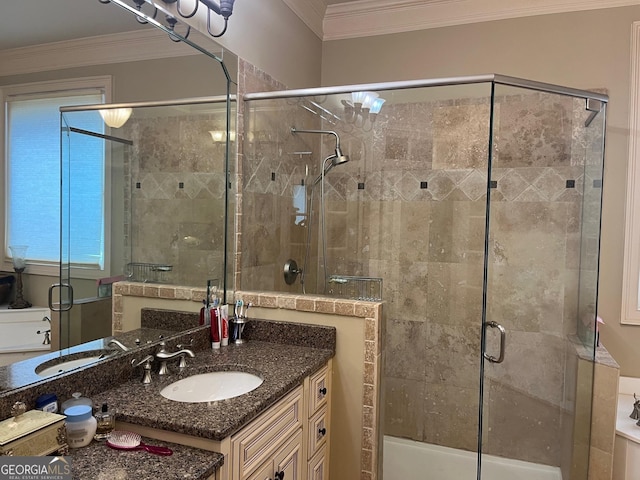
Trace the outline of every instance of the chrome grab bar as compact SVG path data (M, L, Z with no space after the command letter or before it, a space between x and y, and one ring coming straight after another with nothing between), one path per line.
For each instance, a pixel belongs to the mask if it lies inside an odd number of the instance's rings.
M497 358L493 356L489 355L485 352L483 352L484 358L493 363L502 363L505 356L506 332L503 326L498 323L493 321L489 321L484 324L485 330L487 326L493 328L497 328L500 332L500 344L499 355Z

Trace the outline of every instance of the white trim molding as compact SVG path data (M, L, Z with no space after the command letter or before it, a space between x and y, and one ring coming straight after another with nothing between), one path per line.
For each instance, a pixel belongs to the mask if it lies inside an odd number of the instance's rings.
M321 40L323 37L323 23L326 7L324 1L310 0L282 0Z
M353 2L341 3L328 6L324 18L322 39L326 41L388 34L473 23L531 16L636 5L640 5L640 0L539 0L534 2L528 0L358 0ZM292 0L286 0L288 5Z
M165 33L155 29L147 29L118 34L105 35L6 50L0 50L0 77L5 76L96 65L137 61L200 54L196 50L184 44L170 41Z
M625 215L625 235L622 295L621 323L626 324L640 325L640 295L639 291L640 267L640 22L633 22L631 36L631 50L630 69L631 73L630 86L629 141L629 153L627 171L627 181Z

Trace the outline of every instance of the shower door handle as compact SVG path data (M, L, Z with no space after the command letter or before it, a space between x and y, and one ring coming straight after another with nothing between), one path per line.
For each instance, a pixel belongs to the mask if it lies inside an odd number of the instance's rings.
M73 288L70 284L62 283L55 283L50 286L48 292L48 305L50 310L54 312L64 312L68 311L72 308L73 304ZM53 301L53 292L56 287L60 289L65 288L69 291L68 298L68 303L65 304L59 303L56 305Z
M484 328L489 327L498 329L500 333L500 345L499 354L497 358L493 356L487 354L485 350L483 353L484 358L493 363L502 363L504 359L505 353L505 349L506 331L503 326L496 322L491 321L484 324Z

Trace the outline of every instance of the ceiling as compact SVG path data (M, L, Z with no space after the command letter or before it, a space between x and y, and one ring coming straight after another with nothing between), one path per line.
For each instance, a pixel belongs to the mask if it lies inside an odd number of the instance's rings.
M522 16L597 8L605 8L640 4L640 0L408 0L283 0L319 37L328 40L373 35ZM133 31L148 27L138 24L131 15L115 5L104 5L98 0L51 0L39 1L36 9L28 0L0 0L0 50L10 49L60 41ZM248 2L261 0L238 0L238 2Z
M0 0L0 50L15 48L100 35L119 33L145 28L145 26L137 23L131 15L116 5L105 5L96 0L47 0L39 1L37 7L33 7L33 2L22 0ZM324 11L328 4L348 3L355 0L305 0L314 4L320 10ZM254 0L237 0L241 2Z

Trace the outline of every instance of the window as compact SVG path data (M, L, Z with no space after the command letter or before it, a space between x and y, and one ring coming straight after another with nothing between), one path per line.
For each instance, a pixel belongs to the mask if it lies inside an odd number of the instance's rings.
M110 80L107 76L89 79L39 83L2 88L5 124L4 129L5 149L4 248L5 268L10 268L9 245L27 245L28 272L56 275L60 257L60 223L61 119L59 108L63 106L98 104L105 103L106 92L110 91ZM104 142L97 142L92 138L74 134L69 147L62 150L72 153L66 157L72 164L69 181L72 185L69 202L73 225L69 240L72 246L69 259L72 265L95 276L105 268L106 197L107 173ZM104 125L95 111L74 115L74 127L103 134Z
M640 69L640 22L634 22L632 26L631 45L632 54L631 59L630 103L629 158L627 173L627 183L625 221L625 239L624 254L621 323L628 324L640 325L640 243L640 186Z

